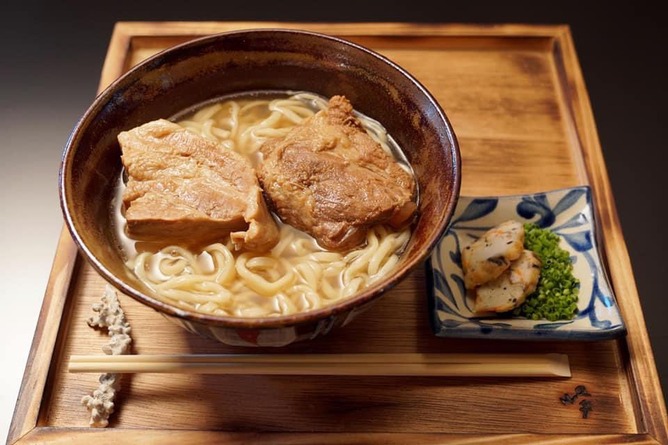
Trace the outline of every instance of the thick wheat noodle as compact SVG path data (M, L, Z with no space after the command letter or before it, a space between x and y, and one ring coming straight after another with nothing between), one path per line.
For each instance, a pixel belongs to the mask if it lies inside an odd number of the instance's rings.
M363 276L358 276L352 279L344 288L342 293L344 298L350 297L359 290L368 279L368 276L362 275Z
M330 252L322 251L320 252L313 252L308 254L307 258L312 261L326 263L333 263L342 260L342 254L335 252Z
M193 121L204 121L213 117L217 113L223 109L223 105L219 103L202 109L195 113L193 117Z
M229 138L230 132L226 130L218 128L212 127L211 130L212 134L219 140L220 139L225 139Z
M231 283L234 279L236 274L235 264L235 260L230 250L221 244L215 244L213 249L209 252L213 256L214 263L217 267L218 271L216 274L216 281L224 285Z
M180 301L194 305L203 304L210 302L217 303L219 306L229 300L228 295L230 294L202 294L188 290L184 290L173 288L165 289L160 290L159 295L174 301Z
M349 255L350 259L354 258L352 261L343 273L343 284L346 285L351 282L354 277L359 274L362 270L366 270L373 255L379 244L377 237L374 230L370 230L367 236L367 245L361 250L361 254Z
M283 276L271 282L258 273L253 272L247 265L248 261L253 254L251 253L243 253L237 258L236 265L236 269L239 276L243 278L249 287L260 294L268 297L276 294L289 285L294 281L294 273L291 269L286 270ZM285 263L280 265L285 267Z
M313 261L306 261L302 262L299 262L294 266L295 270L302 280L303 281L310 286L310 288L316 291L318 290L319 286L320 277L322 276L322 267L318 264Z
M266 100L252 100L242 106L239 107L239 113L242 114L255 107L260 107L268 105Z
M159 261L159 266L158 268L161 274L166 277L177 275L183 273L188 265L188 261L182 258L166 258Z
M279 293L276 297L278 306L281 313L293 313L300 312L300 310L294 303L291 299L287 298L285 294Z
M392 254L394 252L405 243L406 239L402 236L404 234L402 233L398 235L390 234L383 236L379 245L369 261L368 272L371 275L375 275L380 271L383 264Z
M390 255L386 261L383 265L378 273L371 277L369 283L372 283L376 281L389 273L399 261L399 256L395 254Z
M205 247L199 254L178 246L170 246L153 253L145 252L129 255L128 265L135 273L137 277L162 298L181 308L213 314L243 317L261 317L273 315L284 315L320 308L352 295L388 273L398 262L400 253L410 236L408 228L398 233L380 226L369 229L366 245L345 255L320 248L313 239L289 226L281 224L280 242L268 253L234 252L229 238ZM284 136L294 126L315 114L312 103L319 109L328 104L323 98L307 93L300 93L287 99L265 100L253 100L242 104L234 100L207 106L179 123L189 130L220 143L223 149L233 149L253 159L265 139ZM378 122L361 119L371 135L390 154L388 136Z
M198 309L201 312L211 313L215 313L215 311L219 309L218 305L214 302L210 301L206 303L199 306Z
M304 256L310 254L313 250L311 241L304 238L298 238L293 241L292 247L296 255L300 256Z
M283 256L285 252L292 244L295 238L295 232L286 225L282 225L280 229L280 238L278 244L271 250L271 255L277 257Z
M339 286L335 287L331 284L331 280L327 279L321 280L319 291L322 296L328 300L333 301L338 300L341 296L342 292Z
M304 107L300 101L292 100L286 100L280 101L274 101L269 105L269 109L280 114L298 126L305 119L316 114L309 109Z
M169 278L169 279L163 282L154 284L153 287L159 290L166 291L169 289L191 289L196 290L199 292L213 293L218 292L228 292L225 288L214 281L210 281L201 275L195 274L184 274Z
M301 284L297 284L285 290L286 295L303 300L303 304L306 308L311 310L316 309L322 306L321 299L317 292L311 287L307 285Z

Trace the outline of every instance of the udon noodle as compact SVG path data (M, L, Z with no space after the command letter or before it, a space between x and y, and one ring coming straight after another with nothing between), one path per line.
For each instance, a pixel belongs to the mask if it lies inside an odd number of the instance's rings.
M322 249L311 236L280 222L280 241L270 252L235 251L228 237L195 252L181 246L170 246L157 250L126 237L120 207L123 185L121 180L116 201L117 232L127 259L127 265L145 285L166 302L187 309L206 313L239 317L260 317L286 315L318 309L350 296L387 275L399 261L399 256L410 238L409 228L399 231L380 225L369 230L365 245L345 253L333 252ZM327 105L325 98L307 93L288 96L229 98L206 106L176 121L187 129L248 157L254 165L261 161L259 149L265 139L286 136L288 131ZM356 113L369 134L409 172L410 168L396 144L378 122Z

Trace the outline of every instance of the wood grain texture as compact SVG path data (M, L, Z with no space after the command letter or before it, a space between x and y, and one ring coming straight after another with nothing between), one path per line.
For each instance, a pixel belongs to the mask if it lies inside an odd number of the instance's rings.
M627 338L593 343L485 341L434 338L428 324L423 270L418 270L347 327L316 340L279 349L285 353L392 352L556 352L570 355L572 379L479 379L464 378L233 376L148 374L125 376L110 428L101 432L87 428L87 414L79 399L97 386L97 375L67 373L67 356L98 353L107 336L85 325L92 304L100 298L105 282L83 261L72 267L75 250L67 232L61 239L43 309L8 443L79 443L97 441L124 443L300 443L537 443L668 443L665 407L638 296L586 90L570 33L566 26L365 24L229 23L117 23L100 80L100 90L139 61L163 49L199 36L238 29L269 27L306 29L344 37L380 52L410 72L434 94L452 122L461 147L463 168L462 195L492 195L533 192L583 184L592 185L605 261L629 332ZM243 352L193 335L131 299L121 295L121 302L133 327L134 352L150 354ZM564 406L558 398L580 384L587 386L594 409L584 420L576 404Z
M379 444L390 445L461 445L506 443L516 445L536 444L557 445L576 444L587 445L639 444L658 444L653 438L647 435L604 435L576 436L565 434L550 435L526 434L484 435L479 434L469 435L404 434L400 433L364 434L346 434L343 440L340 434L316 433L245 433L202 431L191 431L181 432L166 430L128 430L118 429L102 431L83 431L79 432L66 429L36 428L26 440L32 443L87 445L94 443L134 444L187 445L199 445L205 443L223 443L233 445L283 444L288 445L329 445L345 443L349 445L375 445Z
M27 361L27 365L18 397L13 419L8 434L8 443L12 443L32 430L36 425L42 403L46 382L51 365L52 355L56 347L62 314L67 301L67 296L72 277L72 273L78 258L78 251L67 230L63 227L58 245L39 318L30 352Z
M530 345L514 342L494 343L446 340L434 337L429 330L423 272L418 270L381 300L376 306L346 327L314 341L266 351L283 353L434 352L559 352L568 354L573 375L572 379L489 379L420 377L246 376L145 374L128 376L121 393L121 409L114 417L113 425L124 428L162 428L166 418L155 415L155 410L170 414L169 423L172 429L207 429L213 426L224 431L419 432L505 433L510 432L536 433L569 431L583 433L636 433L638 429L632 413L632 396L617 358L615 341L597 343L594 351L589 344L543 343ZM50 387L55 388L43 417L44 424L65 427L84 426L86 415L79 399L93 389L98 375L67 373L67 356L94 353L106 342L106 334L93 332L84 321L91 313L91 306L103 292L104 282L83 262L74 282L71 310ZM190 353L219 353L245 351L192 335L126 296L121 296L121 303L133 328L135 352L143 354L164 354L175 350ZM573 390L577 383L585 385L592 395L597 415L583 421L577 405L562 405L558 397ZM487 422L479 422L480 413L485 413ZM521 427L514 422L518 417L523 419Z

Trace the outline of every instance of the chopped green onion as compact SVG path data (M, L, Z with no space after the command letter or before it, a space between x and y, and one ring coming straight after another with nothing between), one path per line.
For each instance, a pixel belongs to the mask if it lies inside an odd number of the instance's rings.
M573 267L568 252L559 247L559 236L547 229L543 229L532 223L524 224L525 232L525 238L524 247L534 252L540 259L542 263L539 281L535 292L528 296L525 302L513 311L513 315L522 316L534 320L546 319L552 321L572 319L578 311L577 306L580 281L572 275Z

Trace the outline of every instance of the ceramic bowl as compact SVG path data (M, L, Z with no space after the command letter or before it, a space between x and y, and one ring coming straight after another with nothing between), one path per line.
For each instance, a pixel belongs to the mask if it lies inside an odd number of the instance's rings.
M613 338L626 334L626 329L598 250L591 190L587 185L532 194L494 197L460 197L450 226L427 262L427 275L430 281L430 314L432 327L437 336L446 337L534 340L600 340ZM570 254L574 275L580 282L577 314L574 319L554 321L526 319L505 314L480 316L473 312L473 296L464 289L460 250L487 231L502 222L511 219L524 223L532 222L557 234L560 238L560 246Z
M233 32L197 39L164 51L133 68L99 95L76 126L65 148L59 179L61 204L66 224L83 255L101 275L123 293L152 308L191 331L233 345L280 346L318 336L347 323L377 300L425 260L442 235L453 213L459 193L461 169L458 145L450 123L434 97L411 75L388 59L359 45L331 36L295 30L265 29ZM118 133L158 118L168 118L189 107L220 96L255 90L305 90L329 97L338 94L345 95L357 110L381 122L402 147L416 174L420 193L419 213L410 242L397 267L391 275L353 297L323 309L287 316L251 319L206 315L187 311L161 302L126 269L114 239L110 215L110 201L121 167Z

